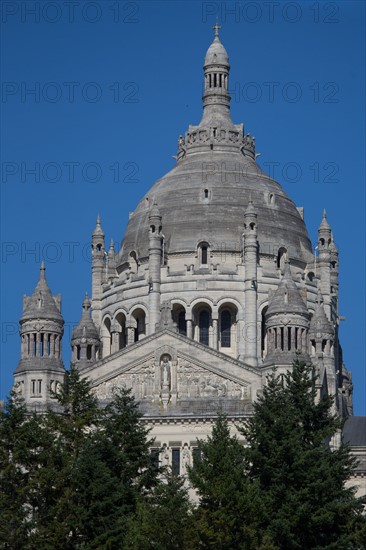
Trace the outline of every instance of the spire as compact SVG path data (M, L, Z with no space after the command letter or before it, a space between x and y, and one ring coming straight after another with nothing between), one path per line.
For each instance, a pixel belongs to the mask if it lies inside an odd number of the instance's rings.
M89 311L91 307L91 303L87 292L86 291L85 296L82 305L82 315L83 317L87 315L89 315Z
M46 270L45 265L43 260L40 267L40 275L39 280L41 281L45 281L45 268Z
M113 238L111 238L110 241L110 245L108 253L109 258L113 258L115 257L115 253L114 244Z
M101 225L100 219L100 215L98 213L96 224L96 226L93 232L93 237L94 235L103 236L104 238L104 233L102 228Z
M319 225L319 230L331 230L330 225L327 219L326 209L324 209L323 214L322 220L320 226Z

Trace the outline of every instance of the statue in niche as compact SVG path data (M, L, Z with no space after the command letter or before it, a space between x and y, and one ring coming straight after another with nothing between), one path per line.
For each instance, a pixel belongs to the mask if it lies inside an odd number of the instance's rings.
M161 384L162 390L169 391L169 390L171 386L171 377L170 366L169 361L167 356L164 356L164 357L161 363L161 378L162 382Z
M190 389L189 387L190 393L190 397L193 398L199 397L200 393L199 392L199 380L198 378L194 378L191 380Z
M161 465L164 466L168 466L169 464L169 453L167 448L165 444L164 445L161 452Z
M187 473L187 469L191 464L191 454L187 443L185 443L184 446L182 453L182 466L183 474L186 473Z

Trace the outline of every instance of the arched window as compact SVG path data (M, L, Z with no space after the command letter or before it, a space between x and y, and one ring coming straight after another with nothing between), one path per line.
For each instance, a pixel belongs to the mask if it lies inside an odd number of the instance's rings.
M184 311L180 311L178 317L178 330L179 334L181 334L185 336L187 335L187 331L185 315L185 311L183 310Z
M122 349L127 345L126 330L126 319L124 314L122 313L118 313L115 319L116 327L118 330L118 349Z
M199 341L200 343L205 345L209 345L209 334L210 316L208 311L206 310L202 310L199 315Z
M287 252L286 248L282 247L278 250L277 261L277 267L283 269L284 269Z
M208 250L206 245L203 245L201 248L201 264L203 265L207 265L208 261Z
M230 311L226 310L225 310L221 312L220 327L220 333L221 347L231 348L231 315Z
M136 321L136 327L134 333L134 341L136 342L141 340L146 334L146 325L145 312L141 309L140 308L136 310L132 314Z

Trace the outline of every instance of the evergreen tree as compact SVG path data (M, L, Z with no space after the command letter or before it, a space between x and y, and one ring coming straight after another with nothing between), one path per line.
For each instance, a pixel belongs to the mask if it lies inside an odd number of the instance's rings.
M258 496L256 482L248 480L248 464L245 457L245 449L239 442L236 436L231 436L227 419L223 416L219 416L213 427L211 436L198 442L200 457L195 460L193 467L189 469L189 478L199 497L199 505L195 513L195 527L200 537L200 548L230 549L251 549L268 548L261 545L261 537L257 530L256 516L253 512L260 513L262 506Z
M30 462L33 445L29 445L31 440L37 441L37 429L36 418L27 418L26 409L23 402L13 395L7 401L5 408L0 414L0 539L1 548L22 549L31 529L31 524L29 516L29 500L28 487L29 471L25 469L24 465Z
M198 539L192 525L191 505L189 499L187 490L184 486L184 479L167 471L164 478L153 488L148 497L139 500L135 514L131 516L128 526L128 531L124 546L124 550L167 550L194 549L198 547Z
M362 505L354 496L354 490L344 487L355 464L346 446L342 445L337 449L330 449L329 441L341 428L341 420L331 414L332 399L324 395L317 403L311 367L297 358L291 371L282 379L274 374L269 377L267 385L254 407L254 415L241 430L248 443L247 456L250 466L249 478L258 482L262 501L265 505L265 513L258 516L262 532L266 532L280 550L348 549L352 547L355 523L362 522L361 511Z

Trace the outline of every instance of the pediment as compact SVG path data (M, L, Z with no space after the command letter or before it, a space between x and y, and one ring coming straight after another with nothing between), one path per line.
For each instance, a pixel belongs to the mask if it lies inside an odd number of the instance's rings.
M114 389L119 387L132 388L132 392L137 400L146 400L150 402L176 403L186 400L190 401L219 399L252 400L261 384L261 374L256 369L248 368L242 363L193 341L165 330L150 337L102 361L89 370L88 375L92 380L96 395L101 399L111 398Z

